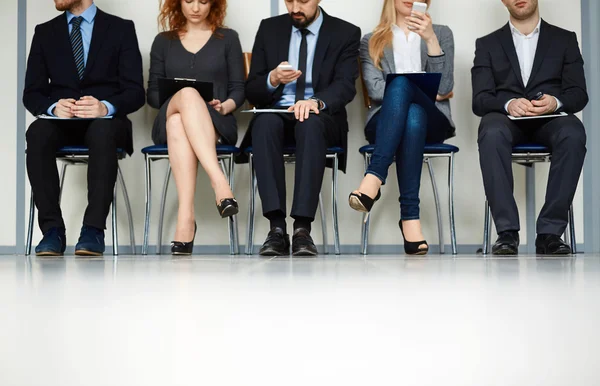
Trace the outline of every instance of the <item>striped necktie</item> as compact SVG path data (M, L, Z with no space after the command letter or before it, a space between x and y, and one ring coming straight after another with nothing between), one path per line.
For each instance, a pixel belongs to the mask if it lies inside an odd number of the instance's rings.
M80 16L74 18L71 20L72 26L72 30L70 35L70 39L72 47L75 62L79 78L81 81L83 78L85 68L84 57L83 43L80 26L84 18Z

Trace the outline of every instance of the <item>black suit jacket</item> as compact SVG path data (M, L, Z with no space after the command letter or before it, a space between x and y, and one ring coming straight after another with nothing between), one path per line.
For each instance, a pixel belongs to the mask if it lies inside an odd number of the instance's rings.
M327 107L322 113L330 114L342 132L343 146L347 150L347 137L348 127L346 105L352 101L356 94L355 82L358 76L358 58L361 33L360 28L340 19L330 16L321 9L324 18L318 37L312 71L312 80L315 97L323 100ZM246 96L249 102L258 108L268 108L273 107L283 94L284 85L280 85L273 93L267 87L267 78L271 70L275 69L281 62L288 60L289 47L291 38L292 26L291 17L287 14L263 20L257 33L253 49L251 66L249 75L246 85ZM251 122L250 126L242 142L242 149L251 145ZM345 171L346 156L340 158L340 169Z
M518 59L509 24L490 34L477 40L474 64L472 71L473 100L472 105L474 114L481 116L494 112L506 113L504 106L511 98L531 98L540 91L558 98L564 104L560 110L570 114L580 112L587 104L588 98L582 58L575 33L551 25L542 20L539 39L531 75L528 84L524 86Z
M28 60L23 98L23 102L28 111L34 115L45 114L50 106L60 99L71 98L78 99L85 95L110 102L116 109L115 115L124 119L128 125L128 141L127 150L130 155L133 151L131 123L125 116L136 111L145 104L145 94L143 86L143 76L142 61L135 30L134 23L103 12L99 8L96 14L88 57L83 79L79 79L71 46L66 16L64 13L53 19L36 27Z

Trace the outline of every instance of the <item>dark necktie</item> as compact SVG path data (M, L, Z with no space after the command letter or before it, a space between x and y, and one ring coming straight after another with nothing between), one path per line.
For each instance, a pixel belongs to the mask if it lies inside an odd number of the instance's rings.
M74 18L71 20L72 26L72 30L70 35L70 39L72 47L75 62L79 78L81 80L83 79L84 69L85 69L84 56L83 43L80 26L84 18L80 16Z
M296 102L300 100L304 100L305 96L307 65L308 48L307 47L307 35L311 32L306 29L299 29L302 36L301 41L299 55L299 65L298 69L303 73L297 80L296 89Z

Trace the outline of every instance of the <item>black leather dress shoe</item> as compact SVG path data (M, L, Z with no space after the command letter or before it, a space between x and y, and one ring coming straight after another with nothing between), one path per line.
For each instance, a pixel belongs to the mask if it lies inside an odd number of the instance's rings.
M500 233L498 238L496 242L492 248L492 255L517 255L520 241L518 231L506 231Z
M258 255L265 256L288 256L290 253L290 244L289 235L285 234L284 230L278 227L274 227L270 231L266 240L260 250Z
M66 245L65 228L58 228L54 227L44 233L43 238L37 247L35 248L36 256L61 256L65 253Z
M572 253L570 246L563 241L559 236L550 234L539 234L536 239L535 243L536 247L536 253L543 255L568 255Z
M316 247L312 239L308 230L303 228L295 229L292 239L292 256L303 256L310 257L317 256L318 252Z

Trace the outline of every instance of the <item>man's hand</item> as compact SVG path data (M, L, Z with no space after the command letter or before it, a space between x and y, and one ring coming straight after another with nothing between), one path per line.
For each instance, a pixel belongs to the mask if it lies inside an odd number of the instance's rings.
M557 109L558 105L556 99L552 96L544 94L540 100L532 100L533 107L528 115L531 116L539 116L547 114L554 113Z
M76 101L73 110L73 116L80 118L94 118L103 117L108 114L108 110L105 104L101 102L97 99L91 96L83 96L80 100Z
M524 98L519 98L511 101L507 108L508 113L513 117L517 117L530 116L530 113L534 108L533 104L528 100Z
M318 103L314 100L303 100L296 103L296 104L288 108L288 111L293 111L295 115L295 118L301 122L308 119L312 110L316 114L320 114Z
M273 87L277 87L281 84L286 85L298 79L302 75L302 71L292 70L283 70L278 67L270 72L270 82ZM279 65L288 65L288 62L283 62Z
M76 99L60 99L54 109L53 112L54 115L60 118L66 119L73 118Z

